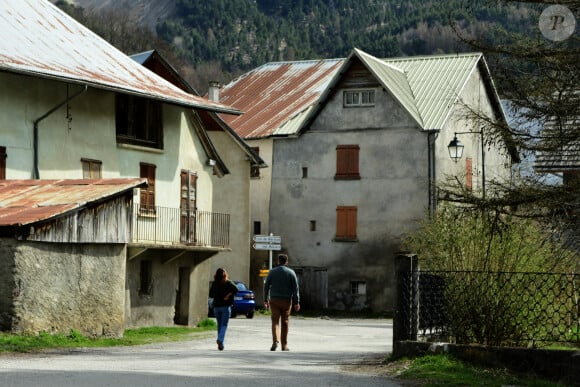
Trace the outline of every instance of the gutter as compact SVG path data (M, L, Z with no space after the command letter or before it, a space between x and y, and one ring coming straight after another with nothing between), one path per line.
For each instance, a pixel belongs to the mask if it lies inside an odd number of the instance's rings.
M437 208L436 181L436 156L435 147L437 138L439 134L440 130L436 129L427 130L428 168L428 206L430 215L434 214Z
M33 179L40 179L39 175L38 162L38 148L39 144L38 139L38 129L39 123L60 108L78 96L82 94L87 91L88 85L84 84L84 89L69 97L68 97L62 102L55 106L37 119L33 121L33 129L34 127L33 136L33 153L34 157L33 166Z

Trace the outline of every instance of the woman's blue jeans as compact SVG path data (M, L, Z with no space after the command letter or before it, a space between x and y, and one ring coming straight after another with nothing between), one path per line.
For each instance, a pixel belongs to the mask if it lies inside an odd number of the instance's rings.
M227 330L228 324L231 314L231 306L222 306L220 307L214 307L214 315L215 315L218 329L218 333L217 340L224 344L225 335Z

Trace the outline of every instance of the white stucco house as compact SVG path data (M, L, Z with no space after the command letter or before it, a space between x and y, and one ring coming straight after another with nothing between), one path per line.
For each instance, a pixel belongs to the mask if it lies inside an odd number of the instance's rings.
M116 297L122 300L123 316L114 316L126 327L147 326L193 325L207 316L208 283L211 276L211 257L231 250L231 241L247 237L231 234L240 230L231 227L230 207L224 205L218 182L232 171L244 173L238 182L248 179L251 160L231 167L220 156L220 152L233 146L217 135L217 145L207 131L220 129L216 119L211 129L206 125L216 113L238 115L240 110L192 94L174 85L122 53L47 1L29 0L0 1L0 173L1 179L77 179L108 180L122 178L145 178L148 186L135 189L132 202L129 242L119 240L123 262L115 266L123 271L124 287L121 294L108 294L106 289L100 293L102 297ZM42 257L43 243L51 243L51 250L60 243L56 236L52 241L17 240L36 251L28 258L42 263L49 257ZM56 281L45 292L57 292L60 282ZM116 256L103 256L102 260L117 260ZM239 143L236 158L243 159ZM62 263L62 268L69 271L75 268ZM72 257L82 263L82 253ZM49 259L58 259L58 255L51 254Z
M305 307L392 313L394 285L393 262L405 234L416 228L420 220L437 207L437 185L447 179L457 179L468 189L484 194L485 181L496 179L510 180L512 163L519 158L512 148L500 144L492 147L482 143L483 122L473 119L473 112L498 120L505 120L501 105L484 57L479 53L384 59L375 57L355 48L348 58L268 63L239 77L221 88L219 101L244 111L245 115L224 117L225 121L254 148L270 167L252 179L252 216L255 234L278 234L282 240L282 250L289 254L291 264L301 276L302 300ZM462 158L456 161L450 158L448 146L455 136L465 146ZM267 262L263 252L253 251L252 272L254 276Z
M214 273L220 267L225 268L231 278L249 284L251 239L250 206L250 181L251 171L268 167L265 163L215 112L198 110L195 114L195 119L200 121L198 134L207 153L216 165L212 176L213 182L213 208L215 212L229 214L230 233L228 250L219 252L211 258L211 272ZM151 50L131 56L134 60L183 90L194 95L200 95L179 74L166 59L155 50Z

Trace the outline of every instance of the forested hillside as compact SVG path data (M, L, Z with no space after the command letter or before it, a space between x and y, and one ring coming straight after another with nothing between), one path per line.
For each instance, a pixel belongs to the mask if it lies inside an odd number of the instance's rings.
M270 61L346 57L355 46L379 57L457 52L467 50L458 41L452 23L465 35L483 37L492 41L500 38L502 29L522 31L536 29L538 13L525 6L502 5L499 1L451 0L441 1L415 0L140 0L75 0L77 5L95 10L89 17L100 17L101 23L87 22L92 28L109 40L119 40L111 30L120 30L129 40L140 40L134 36L129 38L130 29L135 28L140 37L151 44L162 45L142 29L154 29L153 33L170 48L180 61L179 68L193 66L194 70L185 70L185 77L199 90L204 90L209 79L217 79L224 82L241 73ZM147 48L140 45L120 48L128 53L133 53ZM71 12L72 8L59 1L59 5ZM85 24L89 15L84 12Z

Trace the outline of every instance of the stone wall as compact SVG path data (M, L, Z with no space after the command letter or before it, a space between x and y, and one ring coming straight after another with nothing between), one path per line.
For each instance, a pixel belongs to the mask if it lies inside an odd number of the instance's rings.
M69 334L72 328L87 336L99 336L122 337L124 328L125 244L73 244L21 242L5 238L0 240L0 281L13 285L0 287L0 314L3 318L0 324L4 330L19 334L37 334L41 332Z

